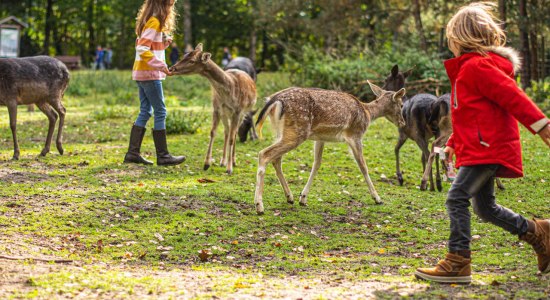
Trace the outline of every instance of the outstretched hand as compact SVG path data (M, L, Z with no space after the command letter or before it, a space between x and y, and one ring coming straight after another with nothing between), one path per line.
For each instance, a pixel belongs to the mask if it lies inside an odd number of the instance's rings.
M161 72L165 73L167 76L172 76L172 74L166 65L162 70L161 68Z
M542 130L538 132L538 134L545 143L550 147L550 125L546 125Z
M444 150L445 154L446 162L449 163L453 161L453 158L455 154L455 152L454 148L447 146Z

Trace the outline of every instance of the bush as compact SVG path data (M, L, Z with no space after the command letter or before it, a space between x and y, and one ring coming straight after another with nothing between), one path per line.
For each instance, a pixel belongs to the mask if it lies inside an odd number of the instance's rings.
M195 134L202 125L206 120L206 114L198 112L194 112L190 111L186 112L180 111L175 111L169 113L166 120L166 130L168 134Z
M532 81L531 87L526 89L526 92L529 96L547 115L550 114L550 77L546 77L545 80L537 82L538 81Z
M290 71L292 75L292 83L305 87L315 87L340 90L351 93L363 99L373 97L368 86L364 81L369 80L381 84L390 71L394 64L399 64L400 70L404 71L410 68L414 68L412 76L407 81L412 81L431 78L444 85L440 94L450 90L444 67L441 59L412 49L401 52L387 52L376 56L371 54L358 51L350 51L351 54L346 56L330 55L320 52L309 46L305 46L298 58L288 58ZM428 85L417 88L409 86L407 94L411 95L422 92L436 93L437 84Z
M92 115L92 118L97 121L101 121L109 119L115 119L128 118L132 117L132 115L126 107L112 106L107 106L95 111Z

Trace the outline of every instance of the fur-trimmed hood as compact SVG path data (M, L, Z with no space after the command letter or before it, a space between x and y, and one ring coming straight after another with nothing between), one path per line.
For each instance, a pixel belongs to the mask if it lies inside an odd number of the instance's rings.
M516 74L521 70L522 66L520 55L518 51L512 48L508 47L504 47L500 46L502 47L491 47L487 50L501 56L507 59L512 63L514 71Z

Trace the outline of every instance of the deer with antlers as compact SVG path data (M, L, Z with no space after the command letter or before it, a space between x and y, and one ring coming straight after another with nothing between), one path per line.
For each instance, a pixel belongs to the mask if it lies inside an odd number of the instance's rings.
M203 51L203 47L200 43L195 49L184 56L183 59L170 68L171 75L186 75L197 74L206 78L210 81L212 89L213 121L210 136L210 140L204 164L204 170L209 169L212 161L212 149L217 127L221 119L224 129L224 143L223 156L220 163L221 166L226 166L227 174L232 174L235 164L235 146L237 131L242 120L245 114L253 110L256 100L256 87L253 78L245 72L237 69L229 69L225 71L211 60L211 54Z
M261 136L261 128L268 115L277 133L277 142L259 152L259 161L254 203L258 214L264 214L263 195L264 180L267 164L272 163L286 196L288 203L294 204L293 196L284 177L282 169L282 156L297 147L308 139L315 141L314 149L315 157L309 179L300 196L300 205L306 206L308 194L314 178L320 166L323 149L326 142L344 142L348 144L361 171L366 181L371 195L377 204L382 203L369 176L367 166L362 153L362 139L372 121L380 117L384 117L403 126L405 123L401 114L402 98L405 93L405 88L395 92L385 91L372 83L368 82L377 99L369 103L362 103L355 97L347 93L329 90L306 88L290 88L279 92L269 97L265 106L259 115L257 123L258 131Z

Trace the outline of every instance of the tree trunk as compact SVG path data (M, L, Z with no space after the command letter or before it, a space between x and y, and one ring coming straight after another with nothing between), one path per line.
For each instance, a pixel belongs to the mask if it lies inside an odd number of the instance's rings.
M413 13L417 32L419 36L420 44L421 49L425 52L427 52L427 40L426 40L423 28L421 17L421 9L420 5L419 0L414 0L412 1Z
M537 35L534 31L530 31L530 43L531 49L530 47L531 55L531 80L537 81L540 79L539 74L538 51L538 39Z
M259 67L260 65L260 67L265 69L265 61L267 60L268 56L268 52L269 48L267 32L264 29L262 32L262 50Z
M43 51L45 55L49 55L50 42L51 38L50 36L51 34L52 29L53 13L53 0L47 0L46 14L45 19L45 29L44 33L45 33L43 48Z
M250 35L250 50L249 57L255 64L256 62L256 56L257 38L257 33L255 28L252 28Z
M498 3L499 16L501 23L502 21L501 27L503 30L507 30L506 29L507 13L506 6L506 0L499 0Z
M521 74L521 79L522 87L525 89L530 86L531 78L531 58L529 46L529 26L526 5L527 0L519 0L519 12L520 16L519 20L520 38L521 51L523 59L523 68Z
M194 46L193 44L192 33L192 13L191 0L183 0L183 13L184 35L184 41L183 50L185 53L190 46L192 50Z
M95 61L95 49L96 47L94 23L94 14L95 0L87 0L89 1L87 9L87 16L86 20L88 35L88 57L89 59L93 57ZM88 59L85 61L89 61Z

